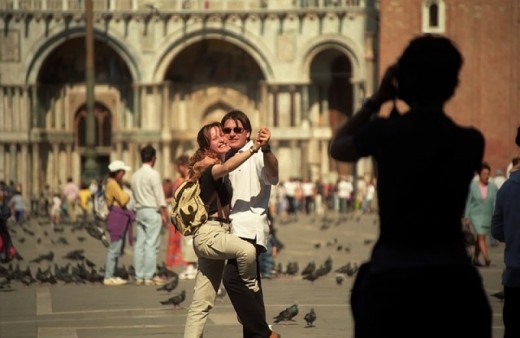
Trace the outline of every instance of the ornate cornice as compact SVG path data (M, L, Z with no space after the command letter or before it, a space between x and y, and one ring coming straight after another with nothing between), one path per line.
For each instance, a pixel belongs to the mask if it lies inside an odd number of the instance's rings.
M296 17L301 21L306 18L315 17L322 19L325 17L335 17L341 20L348 15L349 18L358 13L363 13L365 8L353 7L355 8L315 8L311 9L275 10L228 11L166 11L155 13L148 11L94 11L94 18L95 22L103 22L108 23L113 20L116 22L123 20L127 22L134 20L138 22L143 21L149 22L150 20L166 22L180 18L185 22L195 19L199 19L203 22L214 21L224 23L231 18L239 18L242 23L250 19L257 19L264 21L270 18L274 18L282 22L289 17ZM2 10L0 13L0 19L5 22L12 20L19 21L29 21L33 19L37 21L42 19L59 22L65 20L79 22L85 20L85 16L83 11L72 10L68 11L40 11L18 10Z

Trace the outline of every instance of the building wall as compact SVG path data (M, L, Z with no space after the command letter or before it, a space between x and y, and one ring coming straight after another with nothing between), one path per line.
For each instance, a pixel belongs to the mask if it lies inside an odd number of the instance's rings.
M446 107L446 111L454 120L462 125L475 127L482 131L486 140L486 146L484 160L491 164L493 173L498 169L505 170L512 157L520 155L514 143L517 128L520 124L520 103L519 99L520 79L520 37L519 33L520 17L520 2L516 0L444 0L445 12L445 29L444 34L455 42L464 56L464 63L460 78L460 85L455 95ZM432 1L420 0L380 0L380 42L379 74L381 78L387 66L394 63L411 38L422 33L422 10Z
M112 118L112 146L103 148L103 156L127 161L134 169L139 166L138 148L152 142L160 154L157 167L163 177L175 176L174 158L184 152L194 150L196 133L204 121L223 112L216 104L242 109L248 113L255 127L267 126L272 130L273 148L281 154L281 179L285 180L291 176L333 179L340 173L329 166L327 145L338 123L345 120L360 103L366 90L370 90L371 79L367 80L367 74L373 74L372 43L377 32L367 29L369 20L374 21L373 0L351 0L334 3L322 0L311 2L278 1L235 0L191 1L193 7L183 8L183 1L156 1L157 11L150 9L148 0L94 0L94 38L115 52L128 68L132 83L128 83L132 96L98 77L96 85L96 102L105 105ZM58 0L0 0L0 145L0 180L13 181L22 184L24 196L36 195L47 182L57 191L69 175L78 183L82 178L81 150L76 143L75 114L82 109L85 83L63 83L44 106L38 92L47 83L40 83L38 77L52 53L72 39L85 37L84 11L76 1ZM180 85L164 78L168 68L189 46L210 39L221 40L240 48L255 60L264 75L257 93L249 93L244 85L221 85L213 83L191 85ZM312 76L321 75L321 65L328 62L330 70L334 61L330 56L344 58L350 66L347 90L348 109L329 108L332 75L317 80ZM330 123L334 114L343 114L342 121Z

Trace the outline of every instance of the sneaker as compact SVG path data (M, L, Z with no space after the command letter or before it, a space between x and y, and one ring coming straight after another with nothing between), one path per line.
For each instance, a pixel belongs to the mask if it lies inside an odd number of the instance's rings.
M137 279L135 282L136 285L139 286L144 286L145 284L145 280L143 279Z
M116 278L105 278L103 282L104 285L111 286L117 286L127 284L127 280L122 279L118 277L114 277Z
M167 280L162 278L158 276L156 276L151 279L144 280L142 285L149 286L161 286L166 284L167 282Z

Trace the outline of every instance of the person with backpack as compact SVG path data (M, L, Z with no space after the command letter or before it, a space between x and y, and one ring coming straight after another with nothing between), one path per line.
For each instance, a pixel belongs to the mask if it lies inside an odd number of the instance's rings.
M230 149L219 122L214 122L206 125L198 132L197 139L199 147L190 160L189 175L188 182L198 181L200 186L200 197L206 206L208 217L207 221L193 231L193 245L198 258L198 271L196 275L193 298L187 315L184 338L197 338L202 337L205 323L210 310L214 307L215 302L222 278L225 259L237 259L240 276L252 294L259 291L258 283L256 279L256 249L251 243L244 241L237 236L229 233L230 227L229 216L232 191L228 174L254 155L260 149L262 142L266 141L265 137L259 136L251 146L245 151L224 162L226 155Z
M107 254L103 284L109 286L117 286L127 284L128 281L114 275L117 265L117 261L123 250L126 235L128 234L130 244L132 240L131 225L135 218L135 213L131 210L127 209L127 206L130 201L130 196L124 189L122 183L123 176L131 168L122 161L116 160L108 165L110 172L106 181L104 193L105 201L109 211L106 221L107 230L110 236L110 243Z

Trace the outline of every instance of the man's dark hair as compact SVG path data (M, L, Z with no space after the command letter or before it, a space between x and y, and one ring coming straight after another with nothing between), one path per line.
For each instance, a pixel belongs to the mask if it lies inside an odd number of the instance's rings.
M453 95L458 84L458 76L463 63L463 57L452 41L445 37L431 34L426 34L412 40L398 60L397 80L398 90L398 96L407 103L414 102L428 103L433 102L445 102Z
M156 151L152 145L148 144L148 145L141 149L141 160L144 164L145 163L152 161L155 156L156 158Z
M221 121L221 125L224 126L225 122L230 119L235 121L239 121L243 124L242 125L246 131L251 132L252 130L251 124L249 119L246 114L239 110L231 110L223 117Z
M515 140L515 144L520 147L520 126L519 128L518 126L517 133Z
M479 174L485 169L488 169L486 170L491 171L491 169L490 165L486 162L482 162L478 171L478 175Z

